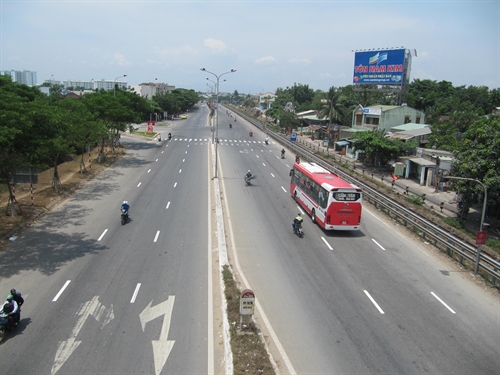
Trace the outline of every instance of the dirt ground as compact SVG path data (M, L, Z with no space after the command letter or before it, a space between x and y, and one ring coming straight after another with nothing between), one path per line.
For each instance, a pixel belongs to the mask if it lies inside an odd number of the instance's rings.
M101 163L97 163L97 149L92 150L90 154L84 154L85 173L80 173L80 167L81 155L71 155L71 160L63 163L58 166L59 177L62 185L61 192L56 192L53 188L53 168L38 173L38 183L33 185L33 190L31 190L30 184L15 184L15 196L22 212L17 208L17 216L12 216L9 201L8 187L4 184L0 189L0 247L6 244L12 236L16 236L24 229L36 220L36 218L48 211L58 203L70 196L72 192L82 186L96 176L103 170L120 158L124 153L124 148L115 148L115 153L110 148L106 153L106 160Z

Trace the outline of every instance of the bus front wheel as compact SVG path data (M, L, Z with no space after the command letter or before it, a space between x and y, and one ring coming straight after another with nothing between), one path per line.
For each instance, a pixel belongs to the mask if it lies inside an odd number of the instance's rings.
M313 223L316 223L316 219L315 210L313 209L311 213L311 218Z

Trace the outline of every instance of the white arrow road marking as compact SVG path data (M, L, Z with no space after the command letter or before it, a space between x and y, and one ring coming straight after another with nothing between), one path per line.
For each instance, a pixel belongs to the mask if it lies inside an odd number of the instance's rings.
M73 329L70 338L65 341L59 342L59 346L55 356L54 364L51 371L51 374L55 374L62 366L80 344L82 341L76 341L76 338L89 315L92 315L97 321L101 323L101 329L114 318L113 305L108 309L98 301L98 296L94 296L91 300L83 304L77 314L81 316Z
M167 300L153 307L152 306L152 300L148 305L139 315L143 332L145 329L146 323L164 314L164 318L160 335L159 340L152 340L155 368L156 375L160 374L174 345L175 340L167 340L169 331L173 307L175 300L175 296L171 295Z

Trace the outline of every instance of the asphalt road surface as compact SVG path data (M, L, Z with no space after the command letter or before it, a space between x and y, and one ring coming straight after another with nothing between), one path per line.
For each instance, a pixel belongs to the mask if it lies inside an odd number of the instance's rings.
M185 120L175 120L171 129L161 131L164 139L170 130L174 136L171 142L144 142L122 137L128 149L126 156L30 228L0 254L0 293L7 294L12 286L21 291L26 299L19 327L0 346L2 373L33 374L168 374L220 373L221 356L214 344L221 340L215 333L220 322L214 322L212 304L211 257L215 227L211 225L210 166L212 133L207 124L207 108L197 105ZM325 232L304 215L304 239L293 235L291 223L299 209L289 194L289 174L294 158L289 151L285 160L279 158L280 144L264 145L265 135L238 117L237 121L221 108L219 120L219 173L231 262L241 281L255 292L259 304L257 318L282 373L313 374L495 374L500 370L500 299L481 288L444 257L436 255L430 246L414 240L368 205L364 206L361 231ZM131 203L131 221L121 226L119 207L124 199ZM258 177L246 188L243 177L249 168Z

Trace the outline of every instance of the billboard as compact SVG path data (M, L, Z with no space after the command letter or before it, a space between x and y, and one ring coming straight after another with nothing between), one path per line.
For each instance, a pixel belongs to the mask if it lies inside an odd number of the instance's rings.
M355 52L353 84L358 84L395 85L402 85L405 78L405 49L397 49L393 50L376 50L359 52Z

